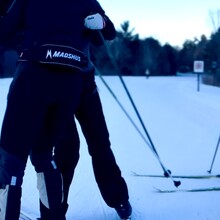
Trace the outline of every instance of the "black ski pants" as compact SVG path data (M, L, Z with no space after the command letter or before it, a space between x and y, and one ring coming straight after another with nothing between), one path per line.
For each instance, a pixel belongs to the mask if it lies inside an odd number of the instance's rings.
M30 154L35 168L39 175L38 187L40 192L41 200L51 211L50 219L57 220L61 220L65 219L64 214L60 212L60 208L62 200L62 178L59 170L53 160L52 153L52 148L62 134L63 130L67 130L66 125L70 121L79 103L80 96L82 89L82 72L76 70L72 70L49 66L32 62L22 62L18 64L16 73L9 90L8 101L2 126L0 146L0 220L18 220L20 211L21 188L27 159Z
M95 178L103 198L109 207L117 207L122 203L128 201L128 191L126 183L117 164L110 146L109 135L100 99L96 84L94 78L94 72L89 72L83 76L83 89L80 100L79 105L76 110L75 115L80 125L88 146L88 150L91 157ZM68 129L55 147L55 160L63 175L65 189L64 200L67 205L68 190L73 176L74 170L79 158L79 138L75 128L74 116L68 123Z

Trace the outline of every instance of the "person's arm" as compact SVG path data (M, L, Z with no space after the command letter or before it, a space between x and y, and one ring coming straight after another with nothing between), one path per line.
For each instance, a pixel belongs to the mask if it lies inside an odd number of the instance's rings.
M90 15L89 15L85 18L85 26L91 30L91 42L96 45L99 45L103 44L103 40L101 39L100 34L101 33L105 40L113 40L116 36L116 31L113 23L105 13L105 12L100 5L96 0L91 0L92 3ZM89 23L86 24L86 21L87 22ZM99 31L100 33L97 32Z
M116 36L116 31L114 25L107 15L103 15L103 17L105 21L106 24L105 29L104 27L101 31L103 35L106 40L113 40Z

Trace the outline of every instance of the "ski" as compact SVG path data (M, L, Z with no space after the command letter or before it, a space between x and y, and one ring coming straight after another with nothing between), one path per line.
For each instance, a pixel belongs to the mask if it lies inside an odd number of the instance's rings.
M184 189L170 189L172 190L164 189L154 188L156 187L153 188L155 189L157 193L169 193L184 192L205 192L216 191L220 191L220 187L210 187L200 188Z
M20 212L19 220L36 220L30 217L26 214L24 212Z
M220 178L220 177L219 173L218 175L214 175L211 174L207 175L172 175L173 178L177 178L190 179L205 179L216 178ZM163 175L157 175L145 174L141 174L134 172L132 172L133 175L139 177L145 177L160 178L168 178Z

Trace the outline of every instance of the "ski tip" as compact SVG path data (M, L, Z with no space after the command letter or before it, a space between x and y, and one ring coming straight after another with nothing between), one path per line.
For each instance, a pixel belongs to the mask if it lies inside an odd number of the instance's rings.
M183 189L161 189L154 187L154 189L155 189L157 193L169 193L184 192L207 192L216 191L220 191L220 187L211 187L199 188Z

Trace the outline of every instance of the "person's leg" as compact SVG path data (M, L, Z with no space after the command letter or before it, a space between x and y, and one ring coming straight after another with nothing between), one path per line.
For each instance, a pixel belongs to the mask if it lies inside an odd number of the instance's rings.
M31 161L34 166L37 173L38 188L40 195L40 207L41 219L44 220L65 219L65 216L68 206L67 202L68 198L69 189L73 176L75 168L79 158L79 139L73 115L68 121L63 115L63 109L51 109L48 113L47 119L43 130L31 152ZM49 149L49 151L45 153L45 149Z
M54 206L53 201L57 201L56 200L53 195L53 190L55 190L53 186L55 181L55 176L50 175L58 169L62 176L62 184L63 192L62 203L60 207L60 211L65 217L68 207L68 200L69 190L73 177L75 168L78 162L79 158L79 138L75 122L73 115L72 118L67 122L67 127L62 129L62 135L54 142L57 142L53 144L47 143L54 146L52 152L48 153L46 157L45 156L46 161L53 161L48 165L50 166L40 163L38 165L38 161L33 161L36 156L32 154L31 158L34 165L37 172L38 179L38 183L42 186L40 190L40 194L46 191L49 193L44 193L44 195L40 197L40 206L41 220L48 219L53 219L54 214L58 216L58 207L56 207L56 211L53 215L53 212L49 207ZM45 137L41 139L44 140L44 143L38 143L39 146L43 146L45 143ZM45 167L51 167L50 170L45 170ZM51 197L46 195L51 192ZM50 130L47 126L46 131ZM53 200L50 203L49 198ZM54 124L52 127L54 128ZM52 163L53 165L51 168Z
M32 94L29 88L29 84L28 73L19 68L18 73L12 83L8 95L8 101L1 132L0 149L0 220L18 220L20 212L21 187L23 179L25 167L30 150L32 141L34 140L42 124L43 113L43 109L35 109L34 104L30 98Z
M62 174L63 182L63 194L64 192L63 205L64 207L67 211L68 205L68 198L69 190L73 177L75 169L79 159L79 154L80 142L74 118L73 116L72 118L67 125L67 129L58 141L54 147L54 159L56 163Z
M99 95L96 86L94 82L90 79L91 80L88 84L89 86L85 89L86 93L83 97L75 115L80 124L88 145L89 152L92 158L93 167L96 180L104 200L109 206L117 209L119 207L123 204L127 204L126 211L128 211L129 215L131 214L131 208L128 202L129 197L126 183L124 179L121 175L121 171L117 164L114 156L112 151L110 147L109 135L104 116Z
M46 220L65 219L65 215L68 207L67 201L68 197L69 189L73 176L74 170L79 158L79 139L73 115L74 110L77 106L80 92L80 83L81 75L73 74L68 73L67 79L62 81L61 82L60 75L56 75L60 81L58 86L62 85L66 85L66 89L61 87L55 94L56 100L55 104L50 106L47 113L45 122L42 131L34 145L31 156L31 160L37 173L38 187L40 195L40 211L42 220ZM41 153L49 148L51 150L46 154ZM71 92L70 87L75 89ZM65 77L64 73L58 73L61 74ZM69 136L67 140L65 136ZM54 151L52 155L52 147ZM71 80L68 80L69 75ZM58 177L57 174L61 174ZM63 181L60 181L61 177Z
M0 214L0 219L3 220L15 220L19 219L20 211L21 187L25 168L25 161L21 160L13 155L0 148L0 209L1 207Z
M65 213L63 213L62 206L63 195L62 186L62 177L59 169L58 169L56 164L52 156L52 150L47 153L42 154L44 153L37 154L34 152L31 153L31 159L32 163L34 166L37 173L37 187L39 191L40 199L40 201L47 211L41 212L41 218L45 220L64 220L65 218Z

